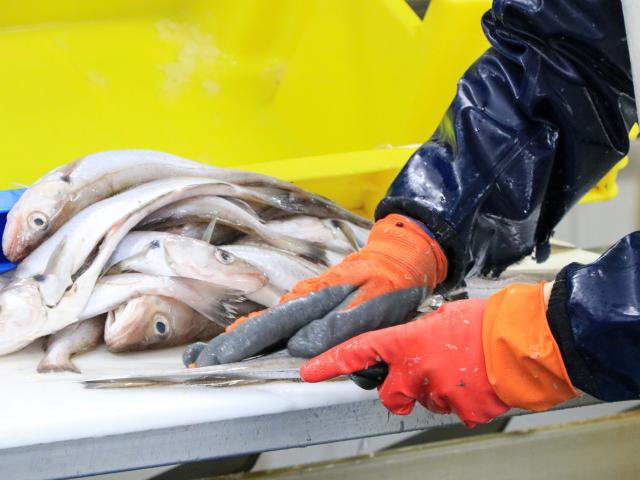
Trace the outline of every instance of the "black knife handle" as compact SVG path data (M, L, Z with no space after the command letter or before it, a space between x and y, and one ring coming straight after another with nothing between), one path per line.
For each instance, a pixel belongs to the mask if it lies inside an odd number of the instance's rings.
M349 378L361 388L367 390L371 390L376 388L382 384L387 377L389 369L387 363L379 363L368 368L349 375Z

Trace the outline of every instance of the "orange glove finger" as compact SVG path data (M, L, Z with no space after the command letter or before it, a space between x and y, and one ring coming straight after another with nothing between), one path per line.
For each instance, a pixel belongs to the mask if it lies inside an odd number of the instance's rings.
M343 375L347 375L367 368L383 361L375 346L374 340L385 330L379 330L360 335L340 344L313 358L304 363L300 370L301 377L304 381L313 383L323 381Z
M395 368L391 367L386 379L379 389L379 395L381 403L391 412L398 415L409 415L415 406L418 389L408 388L403 373L398 373Z

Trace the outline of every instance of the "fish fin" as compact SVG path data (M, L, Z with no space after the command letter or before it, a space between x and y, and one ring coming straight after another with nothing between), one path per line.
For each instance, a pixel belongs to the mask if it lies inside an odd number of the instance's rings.
M139 252L123 259L119 262L111 266L103 275L111 275L141 272L132 267L132 262L135 266L136 261L144 260L146 256L150 249L155 248L150 245L145 247Z
M67 239L68 237L65 236L60 243L58 247L54 250L49 259L42 274L44 275L55 274L57 268L61 260L65 254Z
M235 295L224 295L216 301L212 301L200 311L207 318L224 328L225 328L238 318L238 307L245 299L244 297Z
M331 223L341 231L345 236L349 243L353 249L353 251L360 251L360 246L358 242L354 232L350 225L344 220L338 219L332 219Z
M57 305L64 293L59 291L59 287L61 283L65 283L69 288L73 283L73 279L69 271L65 272L60 270L60 264L67 255L66 248L67 238L66 235L51 255L43 272L33 277L38 283L38 286L41 293L44 304L50 307Z
M114 275L127 273L131 273L132 271L127 268L126 263L131 257L126 258L122 260L122 261L115 264L110 267L104 274L105 275Z
M224 328L225 328L231 324L240 316L241 306L246 300L245 296L235 295L228 295L220 299L219 304L213 307L214 314L213 315L202 312L201 313L214 322Z
M46 355L40 362L37 367L37 373L65 372L81 373L81 371L73 362L70 357L67 358L62 361L55 361L51 359Z
M203 233L201 240L206 242L207 243L211 243L213 236L213 235L218 218L217 216L213 215L211 220L210 222Z
M263 237L263 239L272 245L283 250L297 254L309 261L316 264L328 265L328 260L325 249L319 245L309 241L296 238L285 235L271 235L269 238Z
M166 295L181 301L207 318L212 321L223 327L227 326L234 321L237 315L237 306L246 300L241 291L239 290L214 285L200 280L183 277L171 277L170 281L175 283L184 292L191 292L187 295L173 295L168 293Z

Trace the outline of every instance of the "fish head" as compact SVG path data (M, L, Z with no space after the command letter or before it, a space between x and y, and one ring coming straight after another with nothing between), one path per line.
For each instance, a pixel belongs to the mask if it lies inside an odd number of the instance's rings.
M190 321L195 314L193 310L182 303L172 299L160 296L148 295L133 299L110 313L106 321L104 339L109 350L113 352L133 351L175 345L193 326Z
M25 346L33 340L47 333L45 329L48 318L47 310L42 301L38 285L33 279L14 281L0 292L0 355L13 352Z
M56 177L38 182L25 191L8 214L2 240L2 246L5 256L14 263L24 258L56 230L65 219L63 213L73 199L72 185L67 180L67 176L57 176L65 179Z
M252 293L267 285L268 279L261 270L226 250L214 246L202 241L177 237L165 240L165 258L174 271L180 272L180 276L197 279L224 286L238 291L242 293ZM188 246L181 245L182 242L189 242Z

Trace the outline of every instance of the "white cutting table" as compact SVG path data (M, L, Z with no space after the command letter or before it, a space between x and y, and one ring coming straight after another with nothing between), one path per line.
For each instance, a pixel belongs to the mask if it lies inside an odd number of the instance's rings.
M262 386L219 388L196 386L151 387L135 389L91 390L83 388L79 381L84 379L180 368L182 348L161 351L114 355L102 348L79 357L75 361L84 373L36 374L36 366L42 354L41 345L31 345L22 351L0 359L0 479L39 479L78 476L177 463L293 447L442 426L456 422L455 417L434 415L420 407L408 417L391 416L376 400L376 393L361 390L349 381L318 384L280 383ZM564 250L554 256L543 268L558 268L572 261L592 261L596 255L584 251ZM526 260L514 269L526 271L541 268ZM594 401L589 398L583 398L564 406L586 405Z

